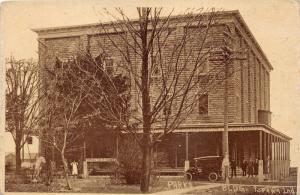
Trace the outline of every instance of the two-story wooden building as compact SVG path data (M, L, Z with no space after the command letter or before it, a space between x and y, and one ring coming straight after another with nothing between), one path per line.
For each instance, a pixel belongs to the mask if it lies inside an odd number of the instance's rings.
M231 159L235 159L239 166L244 159L248 161L260 160L260 168L266 174L270 173L272 179L277 179L288 174L290 158L289 150L289 146L291 138L279 131L271 127L270 90L270 73L273 68L242 17L238 11L221 12L218 16L218 24L213 27L217 33L214 34L221 39L225 36L222 29L225 28L224 24L230 27L230 32L233 40L232 45L233 52L238 53L242 51L244 56L243 60L235 59L229 64L232 74L228 79L228 97L229 101L228 108L229 132L229 155ZM222 133L224 130L224 85L220 84L200 98L197 109L174 131L155 148L154 155L157 166L162 167L177 168L184 167L184 162L189 161L193 165L193 158L201 156L209 156L218 155L222 156ZM99 24L93 24L89 25L84 25L60 27L37 29L33 30L38 34L39 46L39 56L41 64L54 64L56 57L62 61L66 60L74 55L80 47L86 49L94 56L99 55L99 42L107 48L107 52L111 55L112 62L111 65L114 66L114 61L118 61L117 51L113 47L107 38L99 32ZM215 65L208 60L206 70L213 69ZM87 153L88 157L101 157L91 153L91 156ZM117 34L110 36L118 40ZM196 35L198 31L192 31ZM132 101L137 102L137 98ZM173 20L177 20L174 16Z

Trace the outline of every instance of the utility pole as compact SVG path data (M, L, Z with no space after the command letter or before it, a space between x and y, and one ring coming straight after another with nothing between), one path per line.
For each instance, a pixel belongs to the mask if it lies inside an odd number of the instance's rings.
M229 26L228 25L224 32L223 31L224 39L224 45L222 49L223 50L224 80L224 129L222 138L224 139L222 140L223 146L223 161L222 166L225 172L224 177L225 175L225 183L228 184L229 182L229 165L230 167L229 158L229 151L228 130L228 80L229 76L228 74L229 68L228 66L232 59L233 49L229 46L233 46L232 45L233 38L231 34L231 30Z
M231 64L232 60L246 60L245 53L244 49L237 50L234 35L234 27L226 26L226 28L223 33L224 37L224 45L222 49L223 54L224 76L224 129L222 138L224 139L222 140L223 146L223 159L222 168L224 165L225 171L225 183L229 184L229 165L230 167L229 156L228 125L228 80L232 73L232 72L233 71L229 72L229 64Z
M223 159L225 167L225 183L229 184L229 151L228 132L228 63L225 59L224 68L225 79L224 84L224 122L223 141L223 153L224 159Z

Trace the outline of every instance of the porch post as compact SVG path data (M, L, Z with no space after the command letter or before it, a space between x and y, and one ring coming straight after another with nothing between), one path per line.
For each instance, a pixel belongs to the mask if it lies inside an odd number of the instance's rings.
M275 161L276 163L275 156L276 150L275 143L275 139L274 135L271 135L271 160L272 158L271 165L271 179L274 180L275 176Z
M289 162L290 158L290 142L288 140L287 149L287 159Z
M268 179L270 179L271 167L271 143L272 145L271 140L271 136L268 132L267 135L267 169L266 167Z
M259 131L259 159L258 174L258 181L261 182L262 182L264 178L263 177L263 162L262 157L263 159L262 150L262 139L263 141L262 137L263 133L262 131Z
M88 170L86 156L86 142L84 137L83 148L83 178L86 178L88 175Z
M270 161L271 159L270 164L270 174L269 172L270 176L271 181L273 178L273 170L274 156L274 147L273 140L273 136L274 135L270 134Z
M276 163L274 169L275 167L275 180L279 179L278 178L279 168L278 164L279 166L279 145L278 140L279 142L277 135L275 138L275 147L276 145L275 149L276 147L275 154L275 161Z
M288 176L289 174L290 160L290 140L288 140L287 143L287 162ZM298 173L296 174L299 174L299 167L298 169Z
M280 152L279 167L279 176L281 179L282 173L282 167L283 153L281 152L283 152L282 148L283 150L282 140L283 139L279 138L279 142Z
M283 141L283 173L285 177L286 175L286 143L284 139Z
M119 154L119 135L117 135L116 140L116 160L118 160Z
M263 132L263 139L264 137L263 142L263 146L264 144L263 151L263 158L264 166L263 173L266 173L266 168L267 162L266 164L267 156L267 133Z
M281 163L282 165L281 164L282 169L282 173L285 177L285 143L283 139L281 139L282 143L282 158Z
M284 159L282 158L283 156L283 152L282 154L283 150L281 149L283 149L282 145L282 141L279 137L279 141L280 145L279 143L280 149L280 160Z
M189 135L187 131L185 136L186 140L185 138L186 153L186 158L185 162L184 171L186 171L190 168L189 157Z
M285 141L284 144L284 164L285 174L284 172L285 176L288 176L288 172L287 157L287 141Z
M269 159L272 160L272 143L271 136L273 135L269 134L268 135L268 151Z

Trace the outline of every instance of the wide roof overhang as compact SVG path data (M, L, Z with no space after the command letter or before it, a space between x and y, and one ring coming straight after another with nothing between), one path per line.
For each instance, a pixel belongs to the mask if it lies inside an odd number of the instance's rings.
M288 141L292 139L292 138L277 130L267 125L263 124L229 124L228 132L246 132L253 131L253 132L257 131L261 131L272 135L280 138L286 141ZM223 132L224 130L224 124L219 123L221 124L197 124L183 124L181 125L177 128L172 131L174 133L184 133L188 132L191 133L212 132ZM154 133L163 133L163 128L158 126L151 132Z

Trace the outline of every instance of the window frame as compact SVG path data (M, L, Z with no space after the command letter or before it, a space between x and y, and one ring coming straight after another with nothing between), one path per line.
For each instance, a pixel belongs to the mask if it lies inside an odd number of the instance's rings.
M107 58L105 59L104 60L104 69L108 75L114 75L115 69L114 63L115 65L114 60L113 58ZM111 64L109 67L108 64L109 64L112 63ZM111 68L111 71L108 70ZM109 61L110 63L108 63Z
M204 93L202 94L198 94L198 98L197 105L198 103L197 109L198 107L198 113L200 117L208 116L209 114L209 95L208 93ZM200 108L203 108L204 106L203 104L201 107L200 101L203 96L207 97L206 98L205 102L206 102L205 108L206 106L206 112L200 112Z

